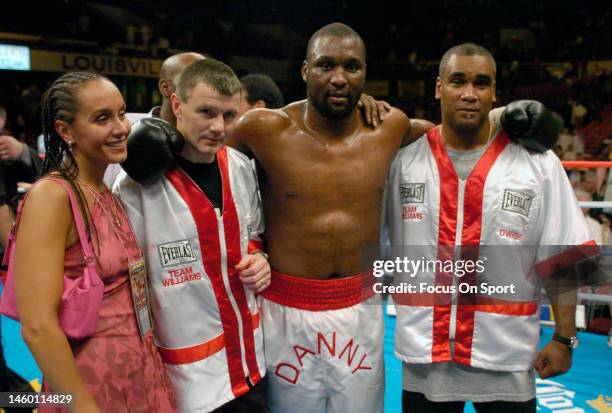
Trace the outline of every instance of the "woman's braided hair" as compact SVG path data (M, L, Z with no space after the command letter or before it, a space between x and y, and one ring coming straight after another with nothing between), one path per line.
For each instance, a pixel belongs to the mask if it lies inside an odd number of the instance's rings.
M42 101L42 127L46 152L43 170L43 175L55 171L67 178L75 178L78 172L78 168L66 142L60 137L55 128L55 120L62 120L69 124L73 122L79 109L78 93L80 86L92 80L107 79L102 75L89 72L67 72L54 81L44 95Z
M61 120L69 124L73 123L80 108L78 93L81 86L90 81L102 79L109 80L104 76L96 73L86 72L67 72L55 80L43 96L42 103L42 127L46 152L43 169L43 176L54 172L60 175L69 182L77 196L82 216L89 233L89 219L91 215L81 188L76 182L78 171L78 166L70 150L69 146L59 135L55 128L55 120Z

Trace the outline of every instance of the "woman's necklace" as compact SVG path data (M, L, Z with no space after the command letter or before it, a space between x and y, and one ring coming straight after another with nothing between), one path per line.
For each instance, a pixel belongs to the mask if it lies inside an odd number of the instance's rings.
M121 223L117 207L114 197L111 197L110 206L109 208L110 214L106 207L108 203L106 200L104 195L95 190L92 186L77 178L80 183L89 191L94 199L94 201L98 203L106 216L109 220L113 220L118 229L121 225ZM106 192L108 189L105 189Z

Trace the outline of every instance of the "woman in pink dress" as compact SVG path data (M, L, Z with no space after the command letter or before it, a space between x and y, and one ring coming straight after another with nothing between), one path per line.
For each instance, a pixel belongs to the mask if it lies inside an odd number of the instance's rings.
M15 257L15 287L23 337L43 372L46 390L73 395L73 402L65 408L72 412L175 412L173 394L150 332L141 337L132 298L128 265L142 259L142 254L121 205L103 184L103 175L108 164L121 162L126 159L126 140L130 130L130 123L125 117L125 103L119 91L112 82L98 74L76 72L63 75L54 82L43 98L43 130L47 151L44 171L46 176L32 187L23 207L17 238ZM88 338L77 340L67 338L58 322L64 274L78 276L83 273L84 261L67 191L74 192L87 219L87 228L96 261L96 268L104 284L104 294L95 333ZM41 412L60 408L41 405Z

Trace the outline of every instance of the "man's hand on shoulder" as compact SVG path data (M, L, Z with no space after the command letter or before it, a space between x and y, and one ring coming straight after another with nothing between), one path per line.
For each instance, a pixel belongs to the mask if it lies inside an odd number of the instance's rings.
M391 105L385 101L380 101L373 98L372 96L362 93L357 106L361 111L365 119L366 125L373 128L377 128L378 124L383 122L386 116L392 109Z

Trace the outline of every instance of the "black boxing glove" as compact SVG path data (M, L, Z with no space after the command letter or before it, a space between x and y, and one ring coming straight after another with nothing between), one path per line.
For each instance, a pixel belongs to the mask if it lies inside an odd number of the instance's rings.
M520 100L509 103L506 107L501 116L501 123L503 128L510 136L513 140L527 148L536 152L542 153L551 148L555 145L558 137L563 128L563 121L560 116L549 110L541 103L537 101L527 100Z
M133 180L142 184L152 183L160 179L164 174L166 170L176 165L176 159L184 145L184 138L176 128L167 122L159 118L143 118L134 124L127 141L127 150L128 156L121 166Z

